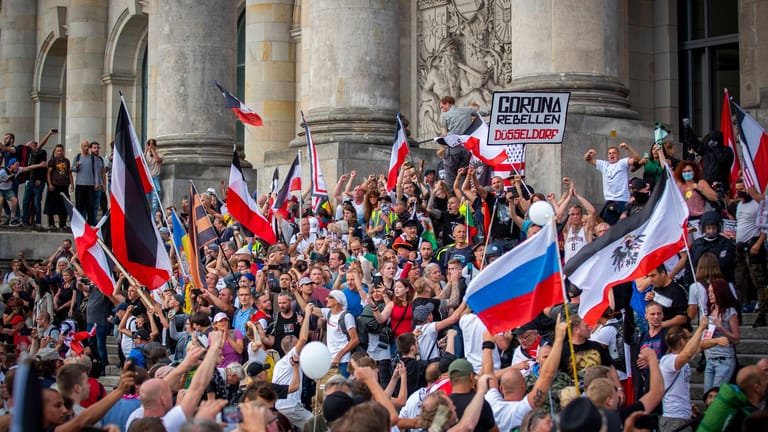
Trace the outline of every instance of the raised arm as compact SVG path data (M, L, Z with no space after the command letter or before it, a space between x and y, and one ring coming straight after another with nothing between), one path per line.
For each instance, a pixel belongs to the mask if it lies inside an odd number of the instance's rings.
M630 155L629 162L630 165L637 162L641 159L640 155L628 144L624 142L622 142L619 147L629 152Z
M688 341L682 351L676 356L674 363L674 369L678 370L681 368L692 359L694 355L698 353L703 332L707 328L708 324L707 316L700 319L699 325L694 333Z
M555 339L549 356L542 366L540 372L540 376L536 381L532 389L526 396L530 405L535 408L540 407L546 399L549 390L559 364L567 330L567 322L561 320L559 314L557 319Z
M208 336L209 346L203 361L197 369L195 373L185 396L179 404L187 417L191 417L195 412L205 390L210 382L220 357L223 344L223 338L221 332L213 331Z
M596 166L596 157L595 159L596 152L594 149L590 149L585 153L584 158L584 160L590 164L594 166Z

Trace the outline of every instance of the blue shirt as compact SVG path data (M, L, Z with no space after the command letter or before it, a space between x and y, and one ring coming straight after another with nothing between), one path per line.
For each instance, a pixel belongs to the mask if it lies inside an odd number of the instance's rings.
M355 317L359 317L363 311L363 307L361 303L361 297L358 291L353 291L346 286L342 291L346 298L347 302L347 310Z
M233 329L240 330L242 334L246 334L246 324L250 319L252 315L256 312L256 308L251 307L245 310L239 308L235 313L233 319Z

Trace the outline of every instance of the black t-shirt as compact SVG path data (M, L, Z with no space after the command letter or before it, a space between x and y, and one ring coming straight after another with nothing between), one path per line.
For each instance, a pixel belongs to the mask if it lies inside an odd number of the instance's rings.
M288 335L293 335L299 338L300 329L300 325L298 322L298 314L294 312L290 318L284 318L279 312L274 316L272 329L271 333L274 337L275 342L273 347L281 356L285 355L281 347L281 342L284 337Z
M511 227L513 223L509 210L508 202L505 196L498 196L493 192L489 191L485 199L489 212L493 212L495 207L495 215L492 219L492 224L490 228L491 235L494 240L510 240L512 232Z
M406 369L408 397L409 396L420 388L425 387L426 385L425 373L429 362L425 360L418 360L411 358L403 358L402 361ZM399 391L399 387L395 390Z
M573 346L576 360L576 367L579 374L583 376L583 372L590 367L601 365L609 367L613 365L607 350L604 346L595 341L587 340L582 344ZM559 369L573 376L571 357L570 350L566 342L562 354Z
M662 305L663 311L663 320L666 321L671 319L678 315L687 316L688 298L686 291L681 285L673 281L670 284L664 287L654 287L655 296L654 297L654 301Z
M483 432L492 429L496 424L493 412L488 402L484 400L483 402L483 406L479 420L474 430L476 432ZM468 393L452 393L449 397L454 404L458 419L462 418L467 407L475 395L475 391Z

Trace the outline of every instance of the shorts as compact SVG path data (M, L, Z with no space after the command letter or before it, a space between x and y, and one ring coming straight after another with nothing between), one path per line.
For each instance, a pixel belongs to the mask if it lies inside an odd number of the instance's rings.
M1 197L5 200L10 200L16 197L12 189L8 189L10 190L0 190L0 197Z

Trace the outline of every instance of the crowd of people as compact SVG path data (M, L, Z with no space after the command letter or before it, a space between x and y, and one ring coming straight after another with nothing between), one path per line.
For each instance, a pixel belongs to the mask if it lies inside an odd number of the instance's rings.
M244 431L514 431L687 431L706 424L709 430L758 430L767 415L768 357L753 365L738 365L736 354L743 312L757 312L753 326L765 326L766 253L763 196L740 180L730 185L728 150L717 130L700 140L688 129L679 160L671 140L658 140L642 155L625 143L608 149L605 161L590 149L583 157L602 176L604 203L599 211L578 189L579 179L563 179L563 191L535 192L521 175L492 176L459 145L439 149L440 163L433 170L409 161L401 166L394 189L388 190L386 176L360 176L355 170L340 176L327 204L316 208L294 199L277 212L278 243L266 245L227 213L226 188L206 190L199 198L219 237L202 255L206 286L191 286L185 261L171 242L170 207L164 215L157 196L149 196L158 228L176 265L169 284L149 292L116 270L117 289L107 296L85 274L68 239L45 260L27 260L21 252L2 273L3 342L0 346L0 430L6 430L20 401L13 382L23 360L30 359L40 385L42 431L219 431L234 427ZM674 171L674 183L688 206L690 247L643 277L612 289L610 306L594 326L578 317L580 288L567 284L567 303L546 308L532 322L492 335L463 299L472 278L541 229L526 216L530 205L541 200L552 204L563 261L571 260L582 248L643 208L668 167ZM100 200L108 192L110 158L99 157L99 143L85 143L73 164L58 145L49 161L42 149L54 130L41 141L14 147L14 135L6 133L0 177L0 196L7 207L7 224L39 226L44 188L48 226L67 228L58 193L75 191L76 204L91 225L96 225ZM476 122L477 112L445 96L441 101L445 134L463 134ZM318 380L303 373L303 350L313 341L324 342L331 356L330 371ZM691 400L692 368L704 372L704 401ZM163 161L152 139L145 154L153 177ZM109 393L97 379L108 371L120 379ZM190 199L173 206L185 222L190 216ZM118 356L109 356L106 342L111 333L118 342ZM259 203L268 214L274 197L259 196ZM24 193L20 209L16 195L22 186Z

